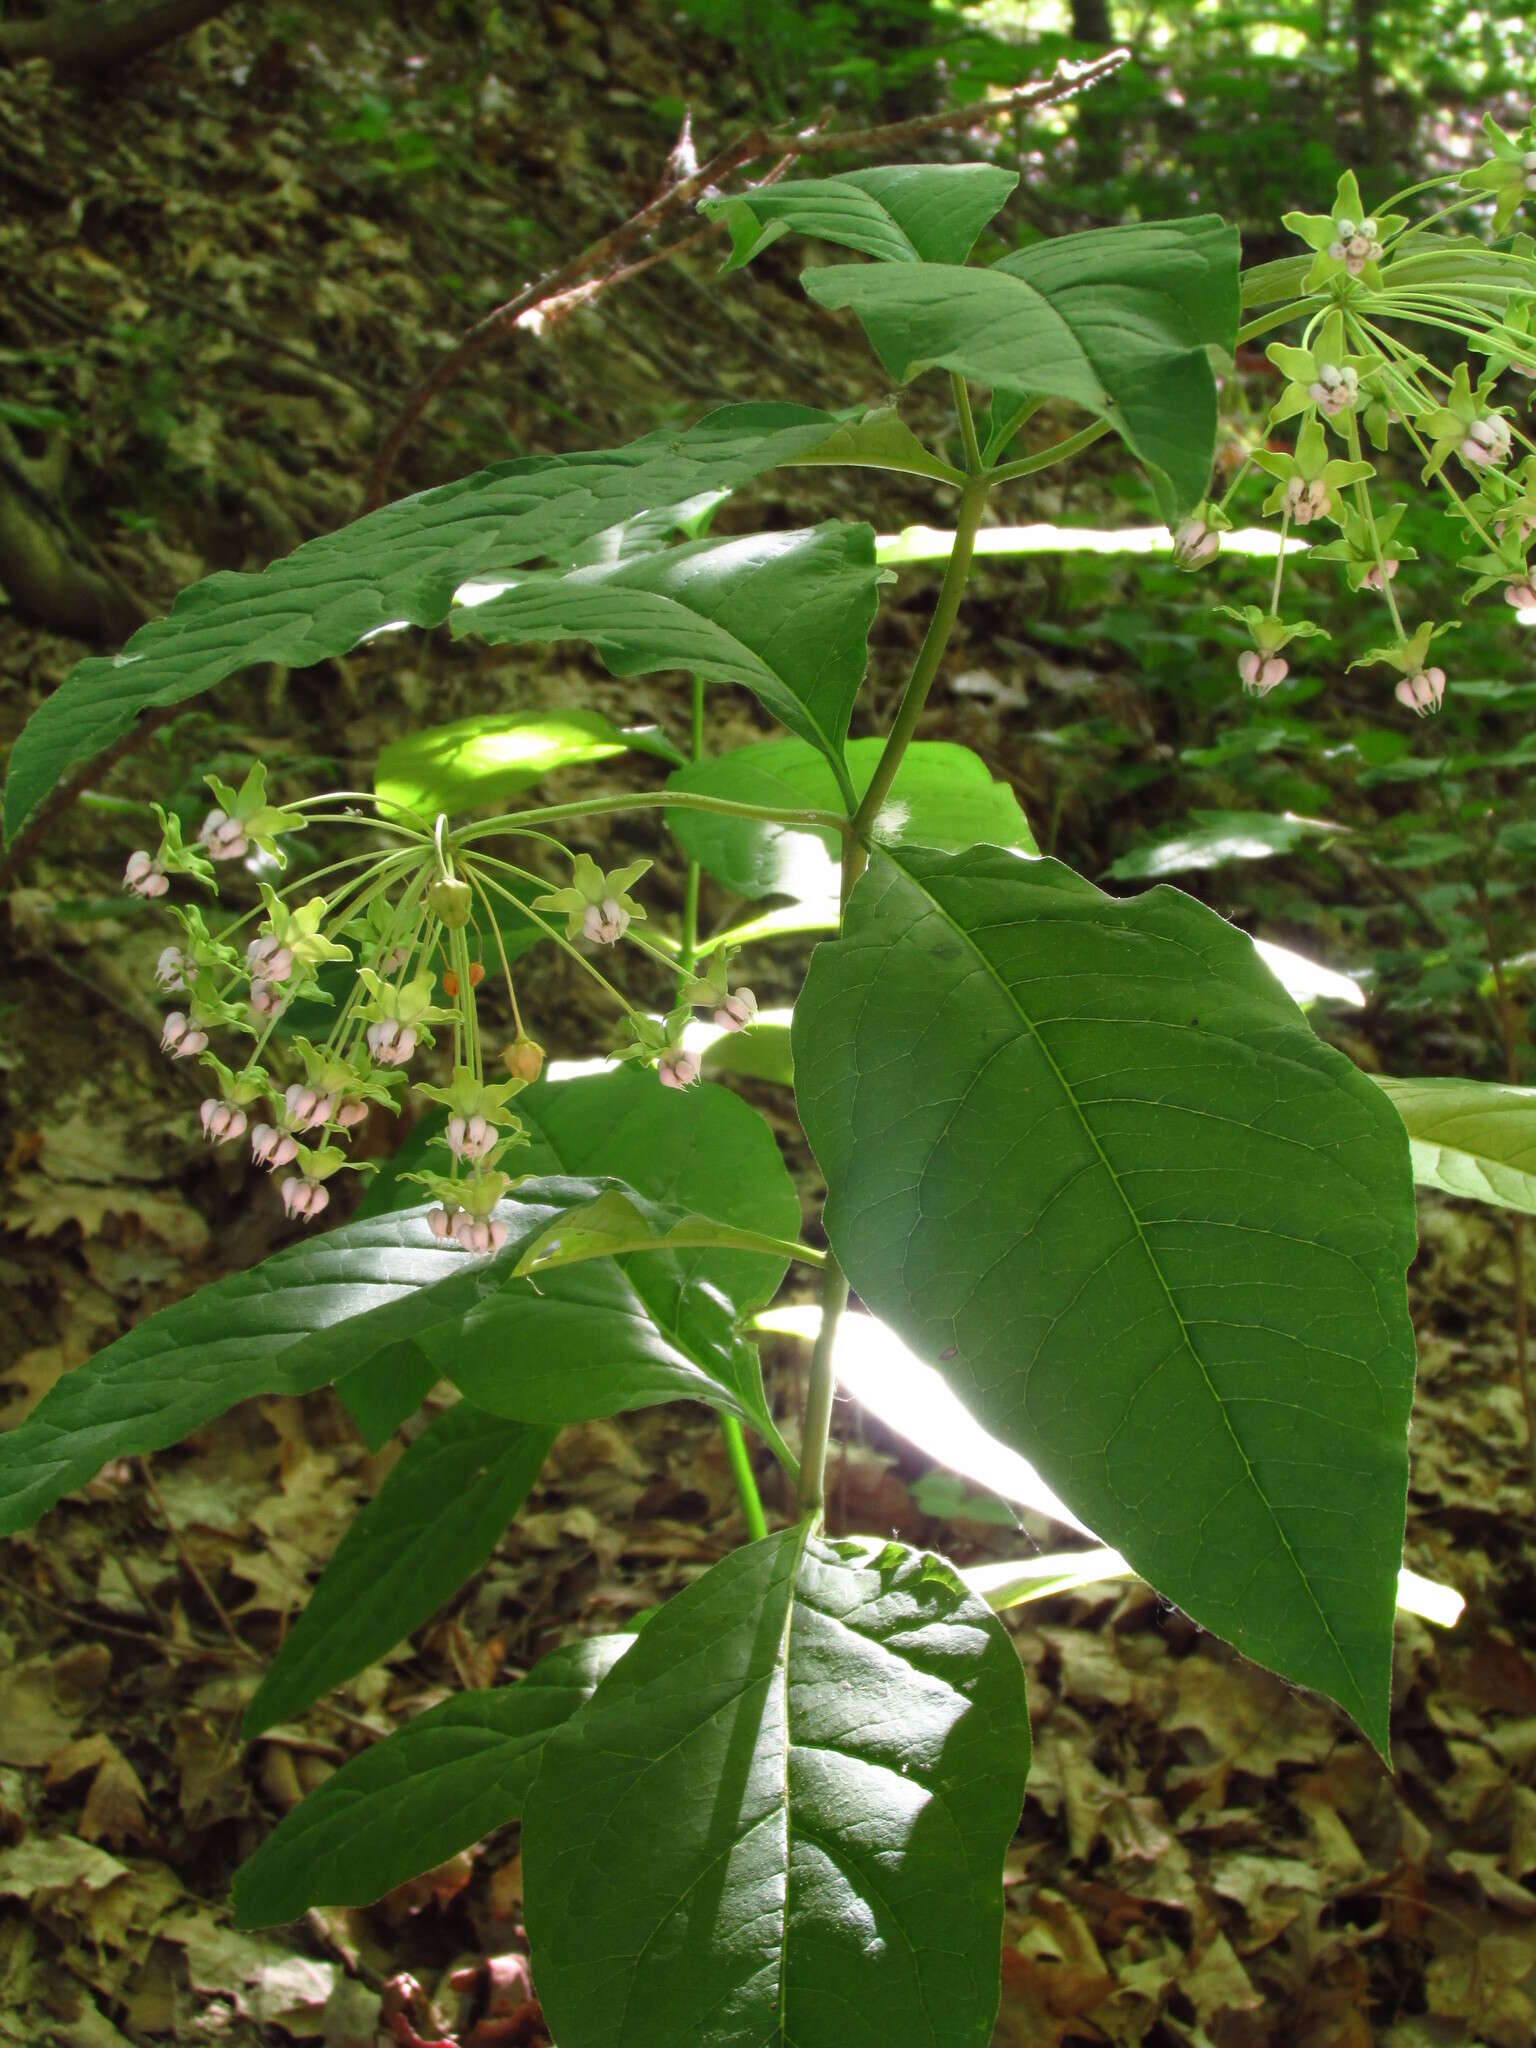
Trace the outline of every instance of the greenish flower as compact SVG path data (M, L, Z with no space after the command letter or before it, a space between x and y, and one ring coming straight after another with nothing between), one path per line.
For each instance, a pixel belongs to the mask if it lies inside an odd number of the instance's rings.
M1351 169L1340 178L1331 215L1309 215L1296 212L1284 214L1282 223L1317 253L1302 289L1311 293L1343 279L1358 279L1372 289L1381 288L1379 264L1385 245L1408 224L1406 216L1387 215L1371 216L1365 211L1355 174Z
M1536 127L1527 126L1518 137L1509 136L1490 115L1485 115L1483 124L1494 154L1482 163L1462 173L1459 182L1463 190L1491 194L1495 196L1494 234L1503 235L1519 206L1536 192Z
M1263 505L1266 513L1280 512L1299 527L1309 524L1316 518L1338 519L1342 488L1375 475L1372 463L1329 457L1325 431L1314 416L1300 430L1294 455L1262 448L1255 451L1254 462L1279 481Z
M1305 411L1315 411L1332 424L1357 409L1363 380L1381 361L1378 355L1353 355L1346 348L1342 313L1336 309L1325 319L1311 348L1302 348L1276 342L1267 349L1268 356L1288 380L1280 399L1270 412L1272 423Z
M537 910L556 910L567 914L567 938L585 937L595 943L614 944L633 920L644 920L645 910L627 891L653 864L645 859L605 873L590 855L579 853L573 857L573 884L535 898L532 907Z

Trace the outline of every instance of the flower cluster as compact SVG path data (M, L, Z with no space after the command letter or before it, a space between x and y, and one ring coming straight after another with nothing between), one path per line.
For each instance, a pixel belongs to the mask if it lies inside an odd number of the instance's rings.
M499 917L537 929L566 950L645 942L630 930L646 917L630 890L650 864L643 861L606 873L586 854L574 855L570 886L533 894L538 878L473 846L476 827L458 845L441 817L429 833L413 816L373 820L346 810L333 820L365 828L374 850L333 864L282 892L259 881L257 906L216 926L196 904L167 904L179 936L161 949L153 970L157 990L170 1001L160 1043L171 1059L198 1061L210 1078L198 1125L210 1145L248 1142L253 1161L276 1175L286 1214L311 1223L330 1206L329 1181L350 1163L344 1146L375 1106L396 1112L411 1069L447 1040L449 1081L417 1080L415 1092L445 1109L441 1168L412 1175L434 1199L427 1220L434 1237L479 1254L501 1249L508 1231L494 1213L514 1183L502 1162L527 1140L511 1102L543 1071L544 1050L523 1030ZM158 809L161 843L130 855L123 883L141 898L162 899L180 876L217 895L217 866L256 854L282 865L279 836L307 824L306 808L268 805L260 763L237 789L207 777L216 802L189 846L176 817ZM668 1088L686 1087L699 1078L699 1061L681 1042L694 1006L707 1006L722 1029L742 1029L757 1015L752 992L729 985L727 948L706 974L683 977L678 1009L662 1021L638 1013L588 959L583 962L621 1008L631 1041L616 1057L646 1060ZM501 1054L507 1079L487 1079L479 1003L486 943L499 955L516 1032ZM216 1040L247 1041L236 1060L221 1059ZM564 913L564 932L538 915L545 909Z
M1422 224L1385 205L1368 210L1353 172L1342 177L1329 214L1287 214L1284 221L1313 255L1268 266L1254 302L1279 304L1279 311L1252 323L1257 330L1303 321L1300 344L1273 342L1266 353L1284 380L1263 427L1220 504L1202 504L1173 537L1176 563L1198 569L1216 557L1229 503L1255 467L1273 480L1263 510L1281 522L1281 551L1268 608L1229 613L1247 624L1252 644L1237 656L1243 688L1262 695L1286 678L1285 642L1317 628L1280 619L1290 529L1337 529L1321 546L1308 535L1308 559L1342 564L1351 589L1381 597L1391 619L1392 639L1368 657L1398 671L1394 696L1419 716L1439 709L1446 687L1445 670L1424 657L1440 626L1406 626L1394 584L1413 551L1392 538L1404 508L1378 508L1370 492L1378 471L1364 444L1379 455L1398 442L1416 457L1424 481L1439 486L1477 549L1460 563L1473 577L1468 600L1496 587L1516 609L1536 606L1529 547L1536 532L1536 447L1498 395L1505 374L1536 377L1536 244L1523 235L1505 249L1431 227L1493 201L1495 236L1506 233L1518 208L1536 193L1536 127L1512 137L1488 121L1492 155L1479 166L1429 183L1457 186L1460 192ZM1396 332L1403 322L1458 336L1482 367L1463 361L1447 372ZM1275 428L1295 419L1300 427L1289 450L1272 438Z

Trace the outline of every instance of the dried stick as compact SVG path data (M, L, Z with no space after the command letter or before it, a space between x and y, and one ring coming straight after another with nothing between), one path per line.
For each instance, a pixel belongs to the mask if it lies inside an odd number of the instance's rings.
M1051 78L944 112L843 133L815 129L793 136L756 129L724 146L696 170L671 182L633 215L561 265L531 283L476 322L409 396L370 473L364 509L377 508L403 447L432 401L499 332L536 314L544 325L604 290L695 244L713 229L698 230L632 264L622 262L632 248L660 226L681 216L722 180L762 157L777 154L781 159L771 175L776 177L798 160L845 152L880 153L946 130L978 125L1025 108L1057 103L1093 86L1128 60L1129 51L1118 49L1079 67L1060 60Z

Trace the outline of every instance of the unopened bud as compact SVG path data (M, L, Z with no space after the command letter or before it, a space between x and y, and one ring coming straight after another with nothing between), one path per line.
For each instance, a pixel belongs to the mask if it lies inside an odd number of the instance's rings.
M456 877L441 877L426 890L426 905L446 928L456 930L464 928L469 922L473 905L472 891L468 882Z
M754 992L749 988L740 988L727 994L722 1005L713 1012L713 1021L720 1030L732 1032L746 1028L755 1022L758 1008Z
M169 886L168 879L156 860L147 851L139 850L130 855L124 871L124 886L131 892L148 900L165 894Z
M218 1098L204 1099L200 1107L200 1120L204 1136L210 1143L224 1143L236 1140L245 1134L247 1126L246 1114L242 1108Z
M664 1055L657 1066L658 1077L663 1086L678 1090L686 1089L699 1079L700 1067L697 1057L689 1052L678 1050Z
M502 1055L503 1063L511 1076L530 1084L538 1081L545 1059L545 1049L531 1038L521 1035L505 1048Z
M1443 669L1432 667L1405 678L1396 685L1394 694L1398 701L1422 717L1439 709L1444 695L1446 679Z
M1217 555L1220 544L1219 533L1208 528L1202 520L1190 519L1181 525L1174 537L1174 558L1177 565L1189 569L1201 567Z
M1529 581L1507 585L1504 592L1505 601L1513 607L1522 610L1536 608L1536 585Z
M165 1018L162 1029L161 1048L177 1059L192 1057L205 1050L209 1042L207 1033L192 1023L184 1013L172 1010Z
M315 1220L329 1205L330 1198L329 1191L322 1183L308 1178L290 1177L281 1184L280 1191L285 1211L291 1219L307 1222Z
M250 1140L253 1157L256 1163L272 1170L292 1162L297 1155L296 1141L291 1135L279 1131L271 1125L263 1123L250 1128Z

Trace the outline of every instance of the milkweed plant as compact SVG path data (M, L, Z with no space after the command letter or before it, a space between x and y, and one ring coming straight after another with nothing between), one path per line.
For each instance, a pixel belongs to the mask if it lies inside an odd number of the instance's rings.
M561 2048L906 2039L919 2010L935 2042L984 2048L998 2001L1002 1865L1031 1759L1023 1671L996 1610L1019 1594L898 1542L826 1530L823 1491L841 1328L876 1315L1136 1573L1250 1658L1332 1700L1385 1756L1414 1363L1404 1275L1415 1248L1414 1174L1446 1170L1412 1120L1460 1110L1498 1133L1499 1089L1370 1079L1319 1038L1243 931L1166 885L1120 900L1038 851L1014 793L965 747L917 736L990 505L1111 434L1144 475L1184 568L1210 565L1248 492L1281 536L1264 600L1241 608L1240 686L1262 696L1321 628L1286 604L1294 535L1382 614L1388 711L1436 712L1448 688L1443 622L1415 614L1399 482L1413 468L1456 514L1470 596L1535 606L1536 448L1521 422L1536 361L1536 248L1516 223L1536 188L1536 134L1490 130L1485 162L1378 200L1347 173L1328 213L1285 216L1304 253L1242 273L1236 232L1213 217L1094 230L974 260L1016 177L989 164L892 166L707 198L736 271L786 235L853 252L802 277L816 308L856 318L891 385L947 377L953 433L930 447L889 402L843 410L747 401L614 450L516 459L384 508L254 574L210 576L112 658L84 660L19 738L6 782L7 833L149 708L183 702L254 661L313 663L410 624L509 645L585 639L617 676L675 670L693 679L689 738L513 710L407 735L381 757L372 790L274 796L262 762L128 857L124 885L170 919L155 967L167 1057L201 1075L200 1134L267 1170L296 1224L327 1224L352 1141L413 1099L422 1114L352 1215L152 1316L64 1380L0 1446L0 1530L22 1529L111 1460L164 1447L244 1397L332 1385L376 1445L450 1382L319 1580L245 1709L247 1736L294 1715L391 1649L485 1561L564 1424L680 1398L718 1412L749 1538L632 1633L568 1642L511 1684L456 1694L357 1755L272 1830L235 1880L246 1925L367 1900L518 1819L538 1994ZM713 508L779 466L833 463L918 476L956 508L928 630L889 726L850 738L886 568L864 523L713 535ZM606 1019L607 1071L552 1080L518 963L540 946L569 955ZM821 1310L792 1446L765 1391L754 1337L793 1265L816 1278ZM827 1195L810 1229L769 1123L722 1081L748 1032L757 1075L789 1086ZM1218 382L1239 346L1268 336L1278 395L1217 496ZM688 880L679 919L641 857L608 869L566 837L650 809L679 844ZM762 1019L737 961L806 931L820 934L789 1023ZM650 780L581 800L508 804L552 766L645 753ZM712 754L706 690L744 686L782 731ZM1046 408L1088 418L1036 447L1020 436ZM699 922L701 876L739 908L710 934Z

